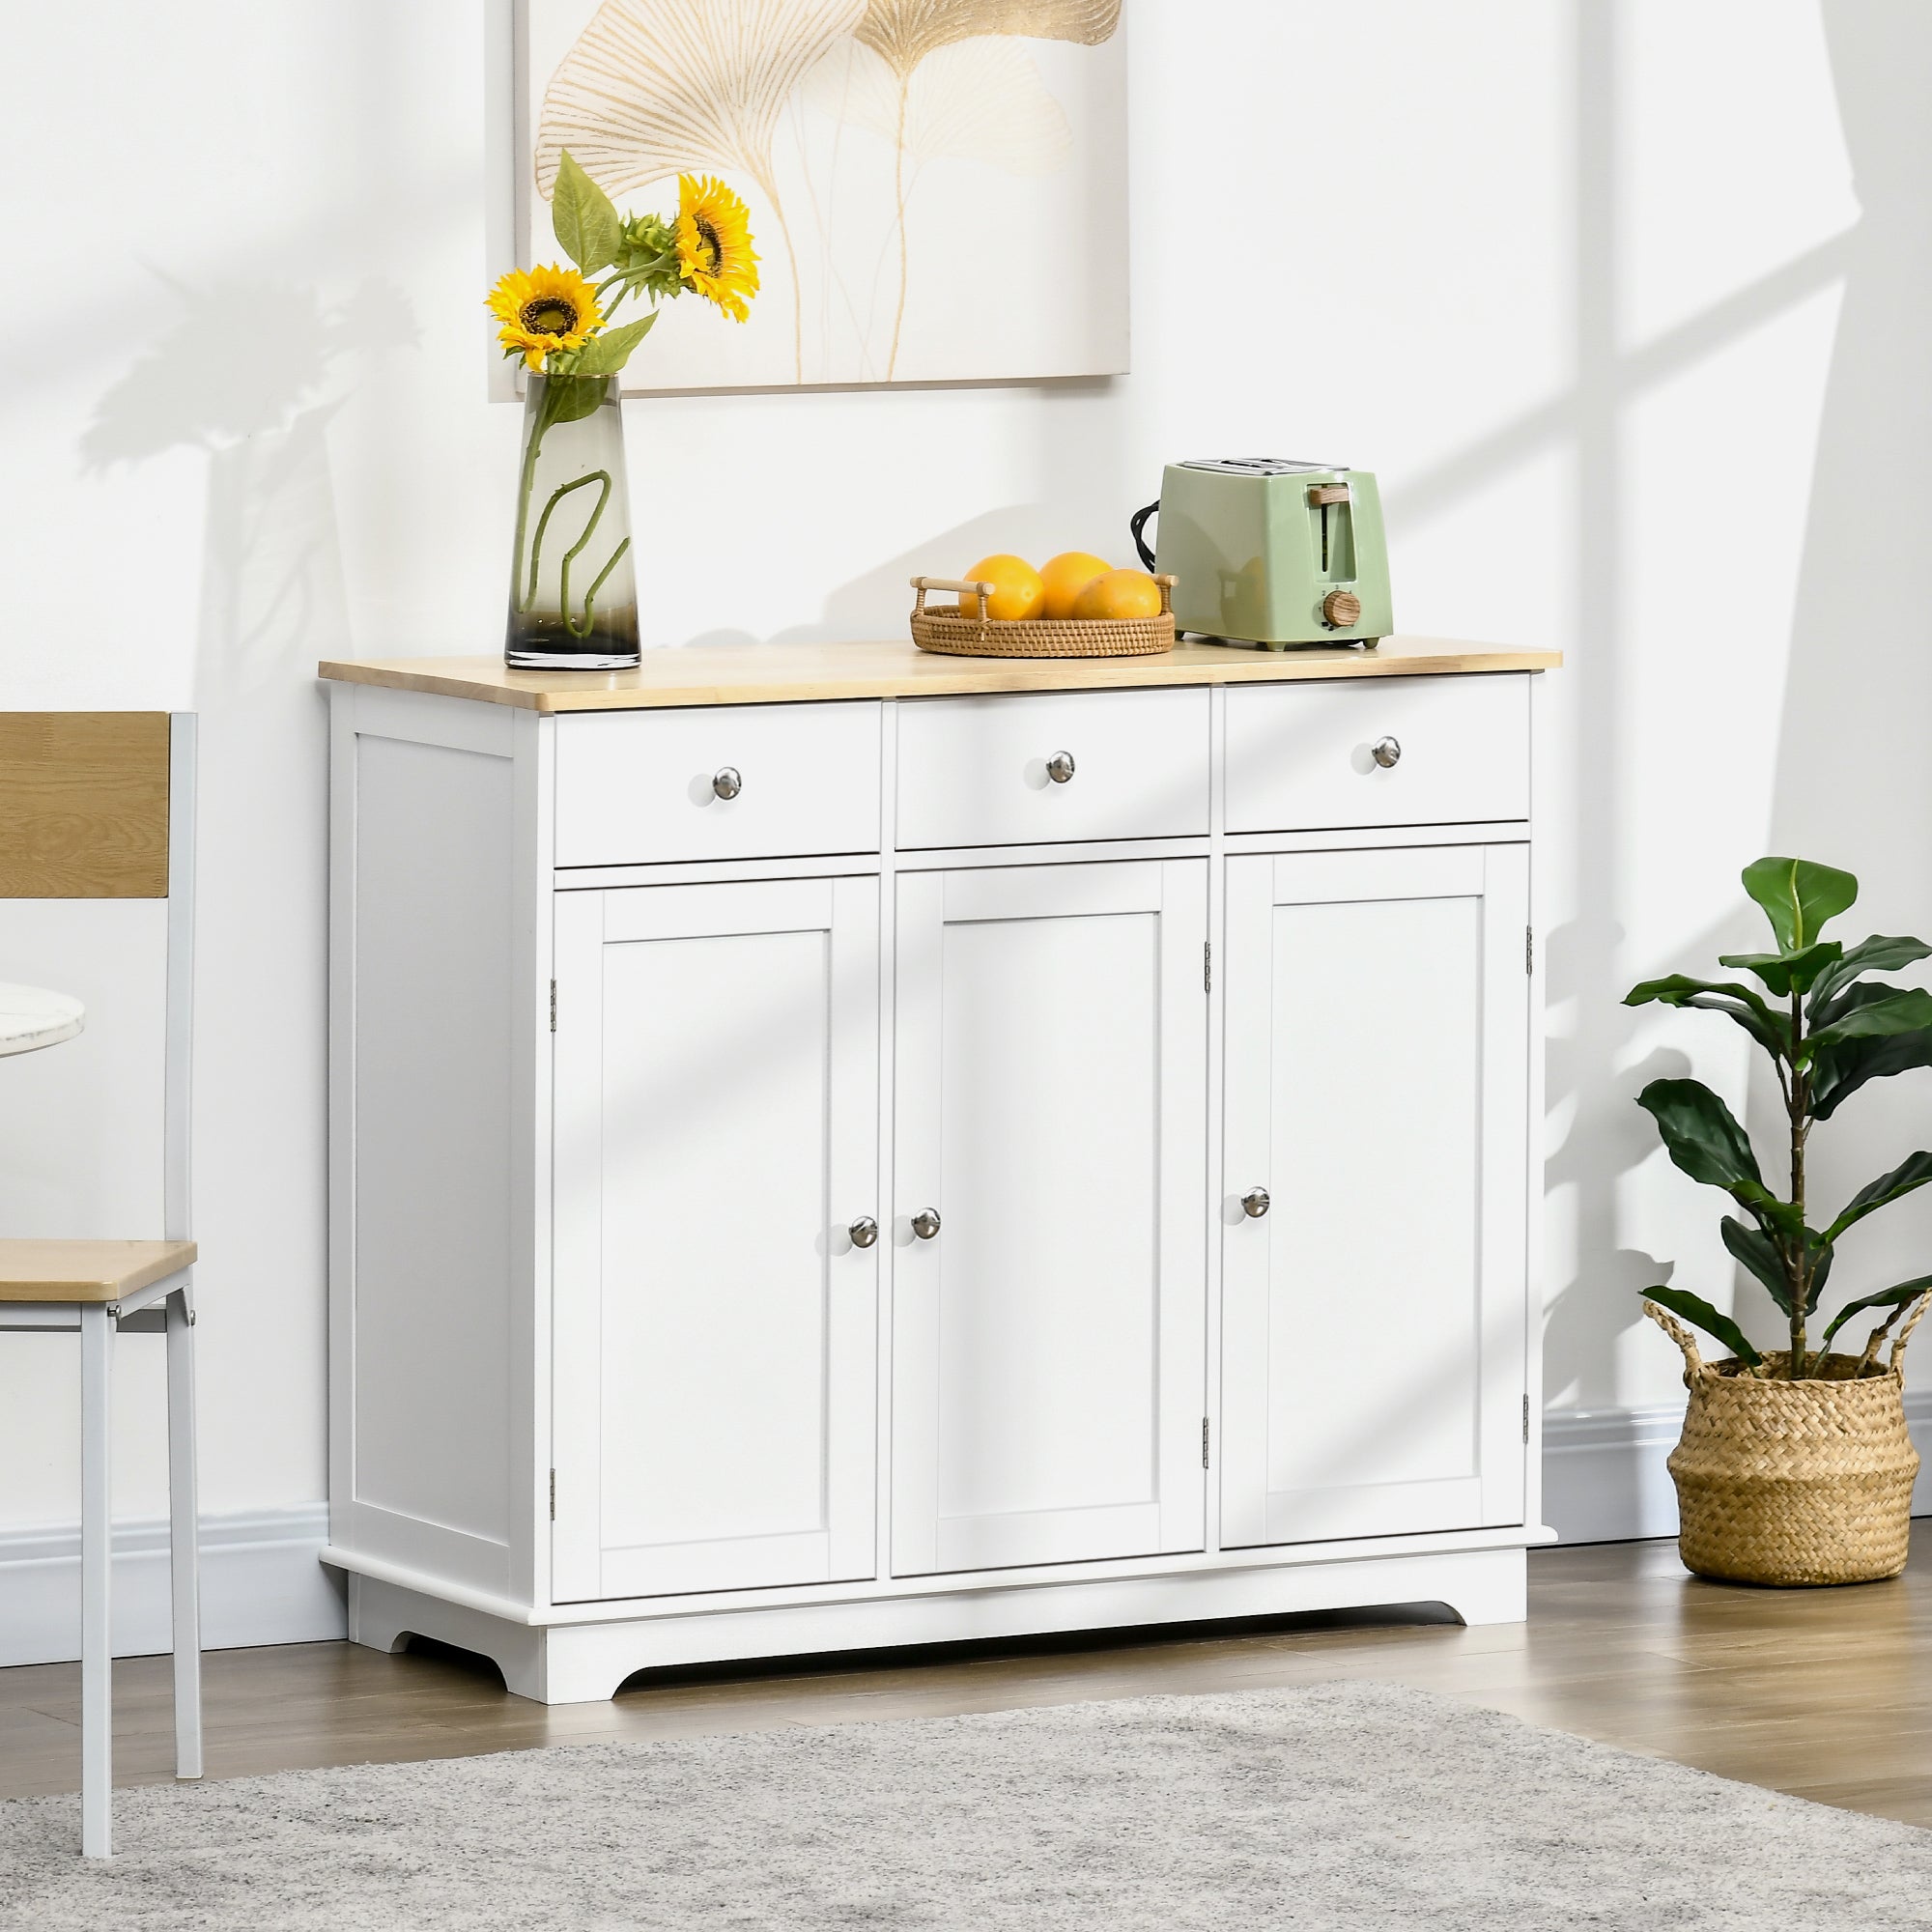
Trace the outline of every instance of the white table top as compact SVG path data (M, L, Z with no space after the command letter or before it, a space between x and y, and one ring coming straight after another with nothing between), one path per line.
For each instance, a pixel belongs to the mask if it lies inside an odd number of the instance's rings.
M0 982L0 1057L27 1052L71 1038L83 1030L85 1009L80 1001L65 994L35 987Z

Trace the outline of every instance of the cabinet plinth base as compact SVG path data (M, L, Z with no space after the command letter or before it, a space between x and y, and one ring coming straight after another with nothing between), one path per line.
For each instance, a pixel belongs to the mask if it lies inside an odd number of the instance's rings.
M671 1665L805 1655L1402 1604L1444 1603L1467 1625L1520 1622L1526 1615L1526 1552L1517 1547L1025 1585L980 1582L939 1593L674 1613L590 1623L523 1624L372 1577L350 1576L350 1638L372 1648L397 1651L411 1634L432 1637L493 1658L513 1693L550 1704L606 1700L636 1672Z

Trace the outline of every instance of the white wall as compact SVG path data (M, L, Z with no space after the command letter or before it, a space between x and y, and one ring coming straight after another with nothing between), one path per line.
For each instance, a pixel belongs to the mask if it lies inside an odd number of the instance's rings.
M1731 1278L1710 1201L1665 1169L1630 1096L1645 1076L1691 1065L1742 1099L1745 1060L1719 1021L1626 1014L1615 1003L1630 981L1752 937L1735 873L1763 849L1797 849L1856 867L1881 930L1932 927L1924 521L1932 512L1932 362L1921 346L1932 270L1925 121L1932 14L1912 0L1130 0L1134 373L1122 381L1010 389L648 400L628 406L645 629L655 642L880 636L902 630L910 569L957 570L987 549L1126 551L1124 521L1175 456L1259 451L1347 460L1381 474L1403 629L1562 647L1544 761L1551 994L1548 1399L1562 1413L1666 1405L1678 1391L1669 1346L1636 1321L1634 1293L1662 1264L1722 1299ZM0 386L0 523L7 554L0 698L9 708L192 706L204 715L197 1148L206 1507L235 1520L308 1509L324 1492L324 741L317 657L490 651L499 642L517 414L486 400L493 57L475 0L107 1L90 10L10 7L0 109L19 168L0 226L31 330L16 331ZM134 1232L157 1221L156 925L150 907L10 906L0 924L0 973L84 992L94 1017L81 1042L0 1068L0 1228L16 1233ZM59 1343L35 1337L0 1348L0 1534L70 1524L76 1511L73 1393ZM1817 1149L1829 1188L1889 1165L1928 1110L1919 1087L1865 1097ZM159 1513L158 1368L129 1344L119 1492L128 1516ZM1847 1286L1921 1270L1932 1212L1912 1204L1845 1261Z

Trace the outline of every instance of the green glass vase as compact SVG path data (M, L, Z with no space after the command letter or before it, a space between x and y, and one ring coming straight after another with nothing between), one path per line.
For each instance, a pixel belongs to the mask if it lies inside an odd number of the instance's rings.
M618 384L615 376L533 376L527 382L504 661L513 668L601 669L634 668L639 661L636 586Z

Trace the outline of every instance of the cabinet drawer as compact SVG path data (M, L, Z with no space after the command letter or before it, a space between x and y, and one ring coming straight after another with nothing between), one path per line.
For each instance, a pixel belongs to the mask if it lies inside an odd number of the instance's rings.
M1524 819L1529 813L1529 678L1506 674L1443 677L1386 677L1229 691L1227 705L1226 827L1233 833ZM1375 755L1378 744L1394 761L1384 766Z
M898 705L896 840L904 849L1199 835L1208 831L1208 693L1205 690L1155 690L909 700ZM1048 764L1065 755L1071 775L1057 782Z
M555 863L561 867L771 857L876 851L880 842L880 705L869 702L713 707L558 719L556 731ZM718 780L726 772L736 775L737 795L720 797Z

